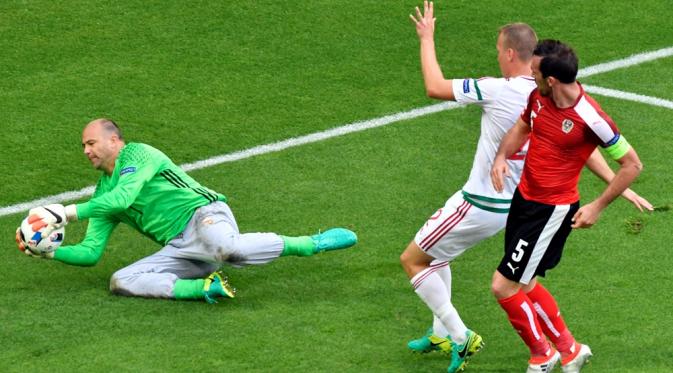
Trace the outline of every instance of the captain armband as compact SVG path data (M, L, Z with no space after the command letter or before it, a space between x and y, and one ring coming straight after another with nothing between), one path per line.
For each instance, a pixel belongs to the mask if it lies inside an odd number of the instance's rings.
M614 138L605 149L612 159L617 160L621 158L628 152L631 147L625 138L618 133L615 140Z

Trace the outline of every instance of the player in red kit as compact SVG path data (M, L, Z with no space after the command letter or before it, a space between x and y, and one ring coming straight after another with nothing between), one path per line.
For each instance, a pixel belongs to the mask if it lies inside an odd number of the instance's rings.
M513 326L531 351L528 372L550 372L560 360L563 373L578 372L592 355L589 347L576 341L566 326L554 298L536 279L559 263L565 242L572 228L587 228L595 224L602 210L626 189L640 173L642 165L635 151L628 143L612 120L575 80L578 68L578 60L573 50L559 41L545 40L537 44L532 62L532 69L537 87L529 96L527 107L519 119L502 140L491 171L492 182L497 191L503 190L504 178L509 172L505 159L516 151L530 137L529 150L520 183L513 197L506 225L505 242L505 254L493 276L492 290ZM597 146L601 146L621 167L601 195L593 201L581 207L579 201L578 183L581 170Z

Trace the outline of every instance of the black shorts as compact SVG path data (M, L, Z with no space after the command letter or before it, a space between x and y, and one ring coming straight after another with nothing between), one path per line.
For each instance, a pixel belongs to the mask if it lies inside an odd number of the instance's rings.
M514 194L506 224L505 239L505 254L497 269L499 273L510 280L524 284L528 284L536 275L544 277L546 270L554 268L560 261L564 245L571 230L571 220L579 207L579 201L569 205L549 205L523 199L517 188Z

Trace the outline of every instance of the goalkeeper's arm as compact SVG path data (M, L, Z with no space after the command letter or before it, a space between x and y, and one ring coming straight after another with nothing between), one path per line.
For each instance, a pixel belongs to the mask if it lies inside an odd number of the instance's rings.
M66 246L62 246L55 251L54 255L54 259L71 265L82 266L94 266L100 259L107 243L108 239L118 222L110 220L106 218L90 218L87 230L84 240L80 243L76 245Z
M162 164L161 158L151 156L143 148L130 155L117 159L122 170L130 170L120 175L116 185L113 189L99 194L99 183L93 198L84 203L67 205L54 204L36 208L29 211L29 216L34 216L33 230L37 231L43 227L50 229L60 227L72 221L93 218L104 218L128 209L136 199L145 185L159 170Z
M131 144L126 146L136 146L130 149L126 155L117 159L119 169L121 169L119 178L114 188L107 192L93 198L87 202L76 205L75 214L74 219L84 219L109 216L113 214L121 212L129 208L134 202L148 181L149 181L158 173L162 166L162 158L151 153L138 145ZM70 220L72 212L66 211Z

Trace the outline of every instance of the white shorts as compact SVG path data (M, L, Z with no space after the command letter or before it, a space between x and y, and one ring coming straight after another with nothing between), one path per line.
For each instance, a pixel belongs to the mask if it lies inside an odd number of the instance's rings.
M507 214L487 211L473 205L464 199L462 191L458 191L448 199L444 207L437 210L418 231L415 237L415 243L425 252L436 259L450 261L454 259L481 241L495 235L506 226Z

